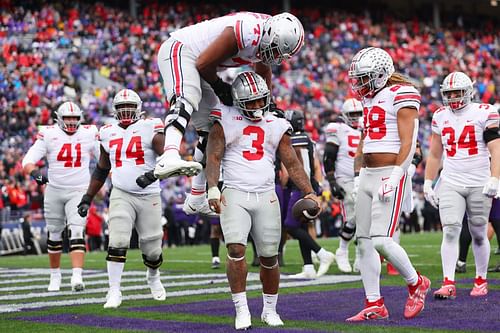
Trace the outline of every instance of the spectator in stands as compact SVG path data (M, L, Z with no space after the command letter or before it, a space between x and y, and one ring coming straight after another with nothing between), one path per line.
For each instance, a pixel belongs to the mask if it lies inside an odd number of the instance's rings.
M25 214L21 219L21 225L23 233L24 247L24 255L32 254L36 254L36 251L35 246L33 241L34 235L32 234L31 227L31 215L29 214Z
M89 251L100 250L102 241L102 225L104 221L103 217L100 214L97 210L96 206L92 205L89 210L89 213L87 219L86 229L87 241L87 246Z

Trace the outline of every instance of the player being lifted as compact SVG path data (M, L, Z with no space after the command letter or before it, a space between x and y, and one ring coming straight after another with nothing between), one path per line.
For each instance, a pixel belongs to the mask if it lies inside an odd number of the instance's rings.
M425 173L424 193L426 198L433 206L438 207L443 230L443 237L441 248L443 275L442 287L433 294L436 299L452 299L456 297L455 276L455 267L458 257L459 237L465 212L467 212L469 230L472 238L476 270L476 277L470 296L485 296L488 292L486 277L490 251L490 244L487 237L488 217L493 198L497 193L500 171L499 113L492 105L472 102L474 92L473 83L467 75L461 72L451 72L444 80L441 86L441 92L444 106L433 114L430 151L427 161ZM433 191L432 184L437 175L443 153L444 157L441 179L437 192Z
M24 171L32 176L39 185L48 184L45 190L44 201L44 217L47 224L48 234L47 242L50 270L50 282L47 291L59 291L61 284L60 260L63 246L62 233L67 225L70 244L70 255L73 268L71 282L72 291L80 291L84 289L82 274L84 263L85 246L84 231L87 220L77 214L77 205L90 178L89 164L92 155L98 158L97 128L92 125L80 125L84 119L82 110L73 102L64 102L56 111L57 125L48 126L41 129L34 144L28 151L22 162ZM48 160L48 178L37 169L36 163L44 157Z
M187 214L200 214L214 215L208 206L206 195L206 176L201 172L209 125L209 115L219 101L226 105L232 106L231 86L220 78L217 73L229 67L239 67L254 63L256 72L266 80L268 87L271 87L271 66L290 58L300 50L304 42L304 32L300 21L288 12L273 16L249 12L238 12L206 21L180 29L172 33L170 38L161 45L158 56L158 64L165 86L166 96L170 104L170 109L166 116L165 123L166 144L164 153L157 164L153 174L148 175L153 182L155 177L162 178L180 175L198 175L192 179L192 192L186 199L184 209ZM199 144L195 152L194 161L185 161L180 158L179 150L185 130L191 119L194 126L200 135Z
M111 182L113 186L109 201L109 245L106 259L109 282L109 288L104 308L118 308L122 301L120 284L133 227L137 230L144 264L147 268L146 279L154 300L164 300L167 294L161 282L159 268L162 263L162 243L163 231L161 222L162 210L159 181L144 188L133 182L139 175L153 168L157 158L163 151L164 144L163 123L159 118L142 118L142 101L135 91L124 89L116 94L113 101L113 111L118 123L103 126L99 131L100 149L100 158L89 184L87 191L78 206L78 213L82 216L86 216L92 200L106 180L111 170Z
M221 106L221 116L211 128L207 150L207 163L208 195L209 203L220 216L221 225L228 252L227 257L227 273L233 301L236 310L235 329L245 329L251 327L251 315L247 304L246 291L247 268L245 258L245 254L248 235L251 234L260 260L260 275L263 286L263 310L260 319L271 326L282 326L283 322L276 311L279 283L278 248L281 236L280 206L275 190L275 179L274 164L277 152L288 171L290 177L301 191L320 205L310 182L291 145L290 137L291 127L288 122L269 113L270 92L263 78L253 72L243 72L237 76L232 85L232 95L234 99L235 107ZM224 186L222 194L217 186L221 164L223 172Z
M351 272L352 268L349 262L348 255L348 246L355 233L355 194L353 194L354 182L354 158L360 139L361 134L359 129L363 114L363 107L360 101L351 97L345 101L341 109L341 117L345 123L331 123L326 126L326 142L323 161L326 177L330 185L331 192L334 197L342 201L341 205L343 218L343 224L342 229L339 235L339 247L335 254L337 263L339 270L345 273Z
M359 188L355 205L356 223L356 237L360 251L360 270L366 296L365 309L346 320L351 322L387 318L389 314L380 293L380 273L381 269L380 254L393 264L407 284L409 292L404 311L405 318L413 318L423 310L426 294L430 288L430 280L416 272L405 250L391 238L399 222L407 178L407 170L411 163L416 147L416 139L418 131L418 110L420 106L420 94L404 77L394 72L393 60L388 53L380 48L369 47L359 51L352 60L349 72L349 77L353 91L363 100L364 113L363 152L363 165L359 177Z

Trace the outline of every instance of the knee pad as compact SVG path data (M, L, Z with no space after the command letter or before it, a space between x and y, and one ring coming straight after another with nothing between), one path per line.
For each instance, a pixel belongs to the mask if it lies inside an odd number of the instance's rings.
M273 256L275 257L265 258L266 259L273 259L274 263L271 264L273 265L264 265L261 260L260 262L260 266L265 269L271 270L276 268L280 265L279 264L277 256Z
M163 262L162 254L161 254L154 260L148 259L148 257L144 254L142 254L143 261L144 265L152 269L158 269L161 265Z
M143 255L149 258L157 258L161 256L162 252L162 241L161 237L145 240L140 240L140 248Z
M461 230L461 226L456 225L450 226L443 226L442 231L443 229L443 241L450 243L453 243L458 242Z
M85 252L86 250L86 246L84 238L84 230L83 226L73 225L69 225L68 228L70 243L69 253L74 251L79 252Z
M105 260L110 261L122 263L125 263L127 250L126 248L117 248L109 247L108 249L108 253Z
M49 232L48 235L47 243L48 253L61 253L62 251L63 244L62 239L62 234L60 233L55 233Z
M69 225L68 228L69 235L69 239L83 239L84 237L84 228L83 226L75 225Z
M195 111L193 107L187 100L182 97L174 97L171 101L171 105L170 109L167 114L165 121L165 127L174 126L178 130L184 135L187 126L190 120L192 112Z
M354 236L356 229L355 225L353 228L352 228L347 225L347 223L345 223L340 233L339 232L339 237L340 237L346 241L350 241Z
M372 237L372 242L375 249L381 254L386 257L389 257L391 252L389 248L393 245L394 241L391 237Z
M469 223L469 229L473 242L477 245L482 245L485 241L489 241L487 239L487 225L475 225L471 223Z

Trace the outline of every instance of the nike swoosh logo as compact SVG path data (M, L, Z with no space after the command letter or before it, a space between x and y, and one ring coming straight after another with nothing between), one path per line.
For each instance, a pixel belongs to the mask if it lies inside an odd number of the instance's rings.
M189 204L188 203L189 208L195 212L197 211L194 207Z
M378 105L379 104L385 103L385 101L378 101Z
M388 180L390 177L382 177L382 181Z
M273 203L277 201L277 199L273 199L275 200L270 200L270 203Z
M158 164L159 167L163 168L164 166L164 164Z

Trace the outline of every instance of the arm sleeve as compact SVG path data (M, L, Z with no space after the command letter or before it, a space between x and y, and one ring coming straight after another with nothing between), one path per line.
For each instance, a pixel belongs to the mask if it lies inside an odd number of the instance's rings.
M409 85L407 86L400 86L395 92L394 100L393 104L395 112L399 111L402 108L414 108L419 110L420 106L421 98L420 94L415 87Z
M485 124L485 129L489 127L499 127L499 122L500 118L499 111L493 106L491 104L487 111L489 111L487 117Z
M329 142L325 143L325 147L323 161L325 173L328 173L332 171L335 171L335 163L337 158L339 147L339 146L333 143Z

